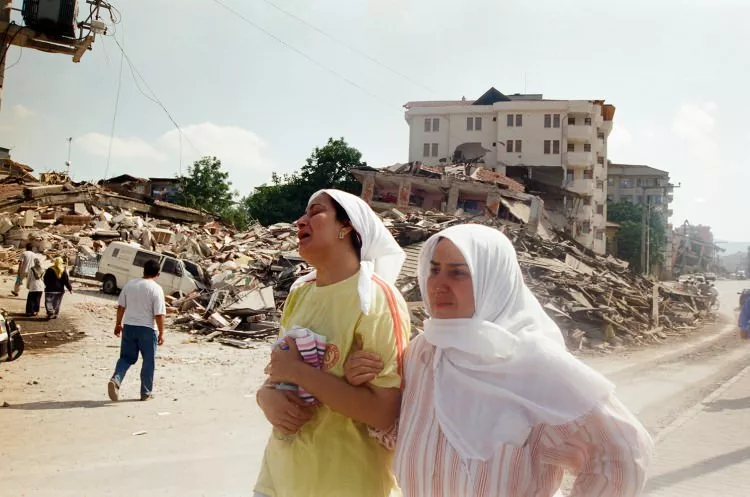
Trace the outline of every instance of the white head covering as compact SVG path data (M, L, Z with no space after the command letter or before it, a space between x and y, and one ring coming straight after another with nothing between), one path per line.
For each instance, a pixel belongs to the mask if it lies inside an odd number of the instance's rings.
M469 319L427 319L424 329L425 339L436 347L433 366L435 370L435 408L439 424L447 439L463 458L487 460L493 456L502 444L523 445L533 427L539 424L559 425L579 418L608 399L614 388L609 381L574 357L566 349L561 332L524 283L514 248L506 236L495 229L480 225L457 225L436 234L427 241L420 257L418 274L421 293L427 301L427 284L433 252L441 238L449 239L458 247L471 271L475 303L475 315ZM426 311L431 314L428 301Z
M325 189L317 192L311 196L309 203L322 194L327 194L345 210L351 221L352 226L360 236L362 242L360 270L358 289L362 312L368 315L370 306L374 284L372 280L373 274L377 274L381 279L391 284L395 283L406 257L405 253L385 226L382 221L373 211L370 206L357 196L336 189ZM292 289L317 277L317 271L313 272L300 278L293 284Z

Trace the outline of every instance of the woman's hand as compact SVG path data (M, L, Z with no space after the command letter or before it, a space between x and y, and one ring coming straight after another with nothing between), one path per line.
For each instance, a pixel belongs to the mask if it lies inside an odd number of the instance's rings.
M344 364L344 371L345 377L348 383L353 386L359 386L368 383L376 378L385 367L381 358L378 354L370 352L366 352L362 350L361 337L356 337L350 354Z
M266 367L265 372L269 377L269 380L274 383L288 383L299 384L299 378L304 372L305 368L309 367L303 361L300 355L294 339L290 337L284 337L284 344L281 344L273 349L269 363Z
M257 392L257 402L269 422L277 429L285 435L290 436L295 434L313 417L314 409L308 406L295 392L274 389L273 385L266 384Z

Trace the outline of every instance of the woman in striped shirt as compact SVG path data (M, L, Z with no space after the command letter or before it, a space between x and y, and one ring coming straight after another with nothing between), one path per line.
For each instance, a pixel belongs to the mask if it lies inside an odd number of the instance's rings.
M566 469L576 476L571 496L631 497L641 495L653 445L648 433L613 394L614 385L566 351L562 334L526 286L511 242L498 230L478 225L462 225L449 228L427 240L420 258L418 276L429 318L424 325L424 333L409 344L405 361L405 387L396 441L395 473L404 497L550 497L558 493ZM369 381L381 368L376 354L356 351L346 363L346 377L353 385Z

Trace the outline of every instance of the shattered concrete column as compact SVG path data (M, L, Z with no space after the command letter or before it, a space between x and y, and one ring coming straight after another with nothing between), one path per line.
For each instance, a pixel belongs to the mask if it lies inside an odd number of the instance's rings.
M498 216L501 200L501 196L499 192L490 192L487 194L486 205L487 208L494 216Z
M536 196L531 199L529 219L527 226L527 229L533 233L536 233L538 230L539 224L544 211L544 203L542 199Z
M452 184L449 190L446 209L446 212L450 214L454 213L457 209L458 202L459 196L459 188L457 184Z
M374 194L375 186L375 178L374 174L367 174L364 178L361 197L366 203L370 204L372 200Z
M400 183L397 201L397 208L403 208L408 207L409 203L409 199L411 194L411 181L405 181L405 180Z

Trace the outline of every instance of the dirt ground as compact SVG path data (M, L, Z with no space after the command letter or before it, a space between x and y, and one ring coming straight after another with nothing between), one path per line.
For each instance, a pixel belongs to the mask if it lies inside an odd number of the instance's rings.
M119 353L119 340L113 334L116 305L114 298L99 293L97 289L74 283L75 294L65 296L59 320L19 320L25 334L66 329L65 333L29 336L30 347L18 361L0 365L0 405L9 405L0 410L1 429L2 496L58 496L181 495L185 496L250 495L269 430L255 403L254 394L260 384L268 346L261 343L256 350L241 350L210 343L202 343L185 333L167 330L165 345L158 350L154 401L139 402L139 362L130 370L121 390L122 402L110 403L105 389ZM0 306L12 313L23 313L26 299L10 297L11 279L0 280Z
M204 342L186 333L167 329L166 342L158 351L154 401L139 402L139 362L128 374L121 389L122 402L111 403L105 389L119 353L119 340L113 334L116 300L99 292L98 288L75 282L75 294L65 296L60 319L51 321L18 319L30 343L29 349L17 362L0 364L0 406L1 425L0 462L0 496L250 496L270 428L255 403L254 394L261 383L269 346L264 343L249 351ZM615 381L618 394L654 435L746 364L746 353L731 325L716 325L644 350L618 351L608 355L583 356L583 360ZM12 278L0 278L0 306L15 314L23 311L26 300L10 296ZM726 314L733 313L736 287L726 286Z

